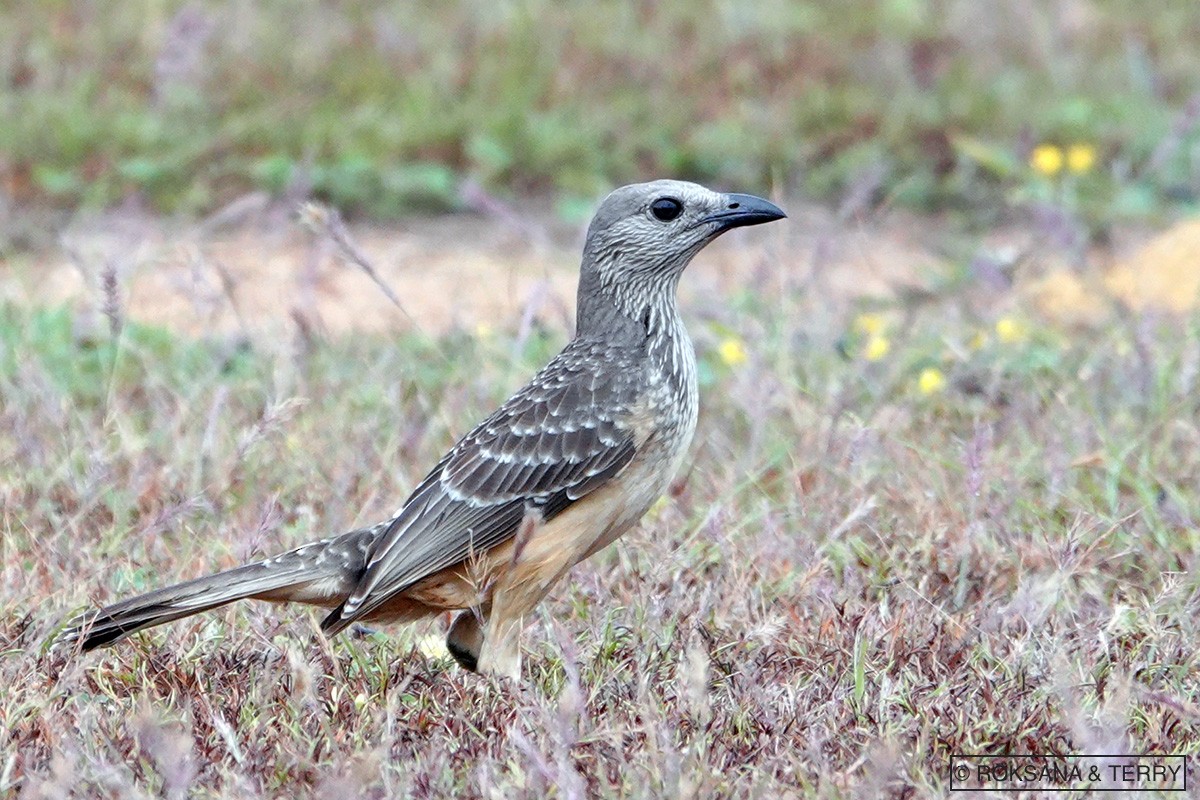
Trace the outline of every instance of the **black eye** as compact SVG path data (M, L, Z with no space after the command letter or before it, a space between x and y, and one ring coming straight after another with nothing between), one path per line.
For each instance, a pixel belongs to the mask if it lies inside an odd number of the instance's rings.
M665 222L669 222L679 216L683 209L683 205L679 200L667 197L663 197L655 200L651 206L651 212L656 219Z

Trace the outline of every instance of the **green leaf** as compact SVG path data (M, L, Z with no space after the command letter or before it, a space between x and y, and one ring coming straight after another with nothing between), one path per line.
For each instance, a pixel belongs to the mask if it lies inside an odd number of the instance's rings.
M952 145L957 153L978 165L986 171L1000 178L1008 178L1018 173L1022 166L1010 148L1002 147L967 135L956 135L951 138Z
M82 182L74 171L69 168L58 168L50 165L40 164L33 167L32 174L34 182L43 190L49 194L59 196L66 196L77 195L83 188Z

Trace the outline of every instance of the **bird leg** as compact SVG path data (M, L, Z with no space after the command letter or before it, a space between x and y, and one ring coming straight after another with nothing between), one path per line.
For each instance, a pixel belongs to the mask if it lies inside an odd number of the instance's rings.
M514 681L520 681L521 669L520 634L526 624L524 615L507 615L500 612L489 617L486 633L483 638L480 655L477 663L479 672L509 678Z
M466 609L458 613L447 634L446 645L449 652L458 664L469 671L478 671L480 655L484 640L483 624L486 620L487 611L491 609L488 603L488 608Z
M520 635L533 610L548 593L551 587L577 561L574 548L566 547L560 536L548 535L552 526L544 526L541 511L532 507L527 509L512 544L511 556L492 587L485 619L484 632L477 661L478 671L511 678L519 682L521 669Z

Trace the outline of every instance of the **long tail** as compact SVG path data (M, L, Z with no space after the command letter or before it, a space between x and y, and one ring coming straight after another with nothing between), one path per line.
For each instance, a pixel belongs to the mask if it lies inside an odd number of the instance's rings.
M376 526L309 544L272 558L150 592L75 617L57 638L58 643L68 645L76 644L84 651L114 643L135 632L213 609L238 600L250 598L279 602L296 602L331 607L345 600L365 568L367 553L384 526Z

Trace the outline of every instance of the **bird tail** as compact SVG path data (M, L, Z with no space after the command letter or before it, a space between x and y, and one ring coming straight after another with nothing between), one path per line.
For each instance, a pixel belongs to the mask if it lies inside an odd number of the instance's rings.
M379 530L374 528L360 530L307 545L276 557L153 591L74 617L56 639L59 644L77 646L84 651L114 643L135 632L217 608L238 600L251 598L279 602L298 602L329 607L338 604L348 595L365 566L367 552Z

